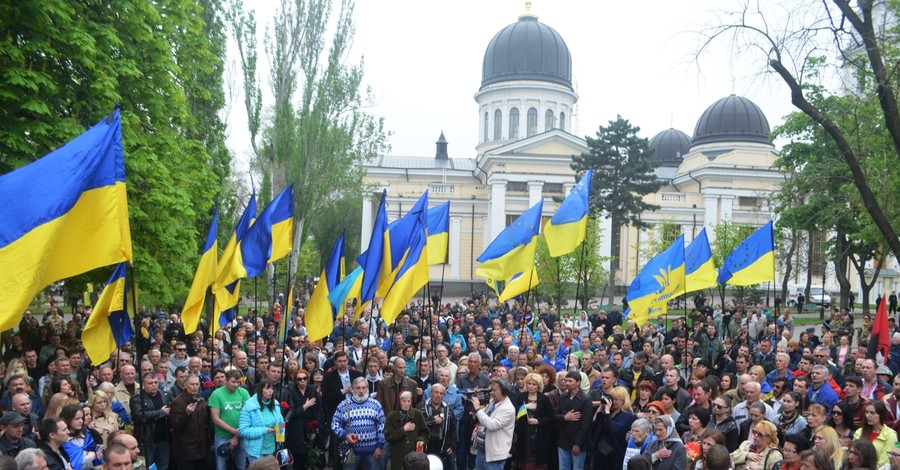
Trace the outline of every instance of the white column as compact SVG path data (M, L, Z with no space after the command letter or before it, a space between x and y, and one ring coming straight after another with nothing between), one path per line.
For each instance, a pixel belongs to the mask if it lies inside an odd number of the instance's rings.
M612 230L611 219L606 217L602 217L595 223L599 223L601 239L599 249L599 255L602 257L611 257L611 244Z
M543 182L537 181L528 181L529 203L529 207L531 207L538 203L542 198L542 190Z
M721 198L721 220L725 220L732 221L733 217L732 215L733 211L733 206L735 197L731 196L723 195Z
M714 195L704 195L704 213L703 226L709 229L707 232L708 239L711 244L714 240L715 236L713 228L718 222L717 216L718 214L718 196Z
M506 217L505 201L506 185L506 180L495 180L491 182L490 208L489 210L490 230L488 233L488 243L496 238L505 227Z
M460 274L460 259L461 227L462 217L456 216L452 216L450 220L449 249L448 261L450 265L450 279L458 279Z
M489 217L484 216L486 217L482 217L482 250L486 249L493 240L494 239L490 236L489 221ZM474 258L477 258L480 253L474 253Z
M373 206L372 195L367 195L363 197L362 216L361 239L360 250L365 251L369 244L374 221L373 218Z

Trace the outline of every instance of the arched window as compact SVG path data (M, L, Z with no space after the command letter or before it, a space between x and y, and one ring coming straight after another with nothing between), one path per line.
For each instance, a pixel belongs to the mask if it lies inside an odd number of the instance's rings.
M499 109L494 112L494 125L493 140L502 140L502 113Z
M489 126L489 116L488 112L485 112L484 115L483 129L483 133L482 142L487 142L489 139L489 132L488 134Z
M566 126L565 115L562 111L559 114L559 129L563 130L564 131L566 130Z
M530 137L536 134L538 129L538 114L536 109L532 107L528 109L527 116L527 136Z
M554 115L553 111L548 109L545 113L545 123L544 130L547 131L553 129L555 124L554 119Z
M512 108L509 113L509 132L508 139L517 139L519 132L519 112L517 108Z

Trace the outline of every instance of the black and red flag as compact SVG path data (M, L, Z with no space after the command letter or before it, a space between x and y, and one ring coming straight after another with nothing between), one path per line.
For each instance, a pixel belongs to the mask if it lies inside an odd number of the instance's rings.
M887 310L887 302L883 300L878 305L876 317L870 337L867 353L867 358L876 359L877 353L881 352L883 356L883 363L887 364L889 358L891 335L888 323Z

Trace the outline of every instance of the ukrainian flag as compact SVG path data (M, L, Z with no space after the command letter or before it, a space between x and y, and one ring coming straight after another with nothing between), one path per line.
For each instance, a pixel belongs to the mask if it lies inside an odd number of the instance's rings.
M214 215L190 291L185 303L181 316L184 327L185 334L193 334L196 330L201 316L207 288L214 283L217 272L217 229L218 207L216 206Z
M685 250L685 292L693 292L718 285L717 279L718 273L715 266L708 239L705 227Z
M385 296L381 311L381 315L387 325L392 324L411 298L424 286L429 282L429 263L427 246L427 199L428 195L427 190L419 201L401 221L405 219L413 221L408 248L402 256L403 261L395 276L395 281ZM395 241L393 231L390 237L392 248Z
M239 255L239 244L243 239L256 218L257 203L256 196L254 192L237 224L219 259L221 262L217 265L218 275L213 285L213 293L215 298L214 309L214 319L210 327L214 333L219 328L234 320L234 309L238 305L240 290L240 281L227 281L227 273L222 269L234 262Z
M550 255L555 258L572 252L578 245L582 243L585 237L589 208L589 199L592 177L592 169L588 169L582 178L560 205L557 211L544 228L544 235Z
M430 265L447 263L447 258L449 235L449 223L450 203L449 201L435 207L428 209L428 233L427 246L429 263Z
M389 243L385 244L389 249L383 265L376 296L384 298L394 284L405 257L412 244L416 231L421 228L419 217L425 217L427 222L427 215L428 199L428 192L427 190L404 216L388 225L388 237Z
M78 137L33 163L0 176L0 301L0 331L10 330L17 326L29 303L48 284L101 267L132 260L132 247L128 216L120 115L117 109L111 115Z
M329 293L338 286L344 275L344 264L345 250L344 235L342 234L337 240L329 256L311 297L305 313L305 323L307 331L308 341L314 341L327 337L333 329L336 312L328 297Z
M362 281L362 267L359 266L350 273L332 290L328 293L328 298L333 308L337 313L336 317L339 318L344 314L348 301L359 298Z
M293 210L294 206L293 183L275 197L271 202L260 214L240 244L242 266L232 265L232 275L239 275L235 279L255 277L264 272L267 264L285 257L290 253L293 240Z
M746 286L775 280L774 239L773 223L770 221L747 238L726 258L721 269L719 270L718 283L724 285Z
M131 316L127 308L127 299L131 293L127 287L126 276L126 263L120 263L116 267L106 286L100 296L86 324L82 334L82 341L88 356L94 364L99 364L108 360L113 351L129 341L134 333Z
M362 280L360 290L360 301L356 312L362 311L368 303L374 300L384 267L390 272L390 241L387 226L387 217L385 205L386 201L386 190L382 194L368 249L356 259L363 268Z
M669 301L684 291L685 281L685 258L684 239L683 234L667 249L647 262L641 272L634 279L629 287L626 297L631 311L630 317L639 325L643 325L649 319L666 313Z
M539 285L539 280L537 270L536 268L532 268L530 272L524 273L518 273L508 280L503 291L499 296L499 301L504 302L522 294Z
M477 275L491 279L509 279L517 273L528 272L534 267L537 238L539 233L543 201L539 201L514 221L510 226L503 230L481 255L476 259L481 265L476 271Z

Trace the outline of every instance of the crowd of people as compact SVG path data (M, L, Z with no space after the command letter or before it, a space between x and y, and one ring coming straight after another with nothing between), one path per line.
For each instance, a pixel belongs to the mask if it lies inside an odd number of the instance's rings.
M900 469L900 332L894 333L889 357L867 358L871 319L836 310L819 327L796 331L791 312L739 305L709 307L703 300L685 317L659 317L641 326L626 318L617 305L561 314L554 307L494 302L483 296L444 304L415 302L390 326L369 310L354 320L352 309L337 318L332 333L321 341L308 341L300 302L286 310L279 304L261 313L251 309L211 335L205 324L187 336L178 315L141 307L136 341L103 358L88 358L79 339L90 309L76 308L68 322L55 304L40 316L27 311L17 331L5 333L0 401L0 470L14 458L19 468L73 470L97 468L256 468L273 463L297 469L400 470L409 455L429 454L446 469L596 470L636 468L710 470ZM281 334L282 319L291 319Z

